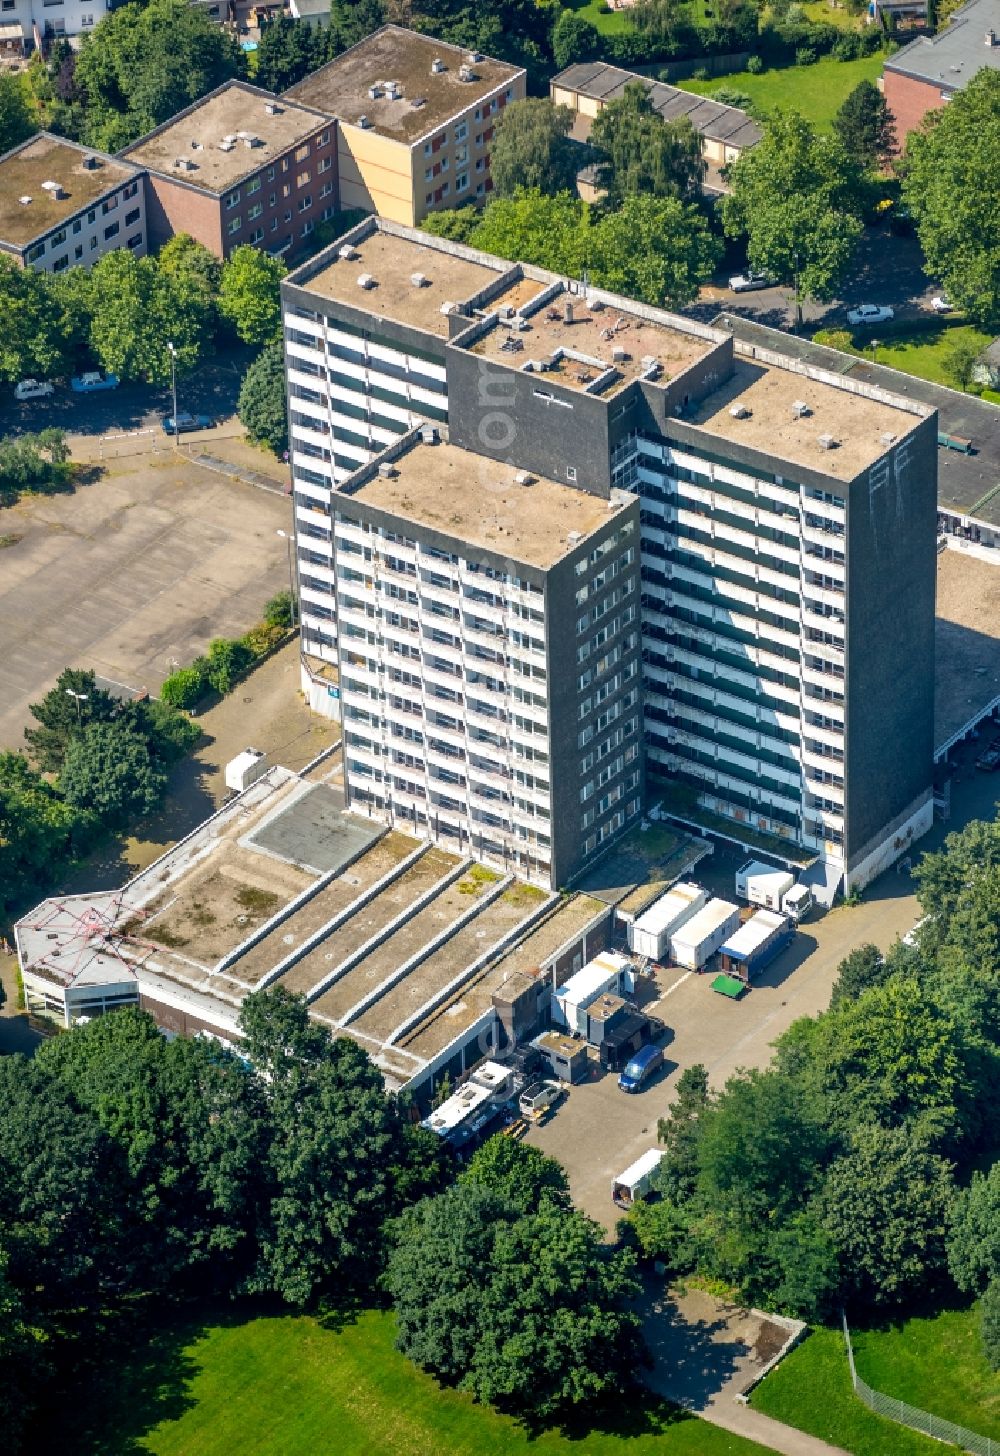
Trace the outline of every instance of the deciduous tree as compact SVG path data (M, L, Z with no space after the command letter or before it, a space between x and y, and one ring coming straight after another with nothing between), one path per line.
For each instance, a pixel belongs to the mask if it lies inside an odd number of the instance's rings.
M238 403L239 417L252 439L267 446L276 454L281 454L288 446L288 437L283 345L279 340L265 347L249 367L241 385Z
M646 83L635 81L627 84L621 97L605 105L594 120L589 140L600 156L599 183L606 190L610 206L617 207L628 197L639 194L693 201L698 199L706 168L701 149L701 139L686 118L668 122L654 109Z
M591 234L590 275L595 284L654 306L679 307L692 302L721 257L721 246L698 208L675 198L629 195L618 208L603 215Z
M152 758L145 739L123 720L92 723L69 743L59 781L61 791L68 804L93 813L101 822L111 826L121 824L131 817L151 811L159 804L166 787L166 773Z
M592 59L600 55L601 38L596 26L570 9L564 9L560 13L553 30L552 41L554 63L561 70L575 63Z
M40 702L29 705L29 712L39 726L23 730L34 760L42 771L56 773L61 771L70 742L92 723L110 721L118 712L118 703L109 692L97 687L95 673L91 670L66 668L59 676L55 685Z
M26 85L21 75L10 72L0 72L0 155L31 137L38 129L31 112Z
M474 1182L500 1196L521 1214L536 1213L545 1201L564 1208L569 1206L569 1185L565 1171L555 1159L548 1157L532 1146L520 1143L502 1135L496 1135L488 1140L472 1157L466 1170L461 1176L462 1181Z
M280 259L270 257L253 246L245 245L236 248L223 267L219 303L221 313L243 342L258 346L274 342L280 337L281 325L280 283L286 270Z
M568 107L555 105L547 99L529 98L508 106L497 123L495 138L491 150L491 172L497 197L511 196L521 187L549 195L573 190L577 171L581 163L581 149L568 138L574 115Z

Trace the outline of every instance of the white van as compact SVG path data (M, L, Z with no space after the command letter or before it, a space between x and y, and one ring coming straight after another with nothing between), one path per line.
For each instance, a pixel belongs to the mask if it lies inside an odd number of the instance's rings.
M545 1080L529 1085L519 1097L519 1110L523 1117L537 1120L561 1098L565 1089L560 1083L552 1080Z

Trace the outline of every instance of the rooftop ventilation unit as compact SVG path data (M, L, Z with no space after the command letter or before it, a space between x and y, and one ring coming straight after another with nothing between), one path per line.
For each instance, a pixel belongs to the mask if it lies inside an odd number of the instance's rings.
M382 98L383 94L383 86L379 83L371 85L368 89L368 95L370 100L377 100Z
M356 125L363 130L372 128L372 123L366 114L361 114L357 119Z
M85 169L89 171L97 169L100 165L97 157L91 154L88 154L83 157L81 166Z
M357 280L358 286L365 291L373 289L377 283L374 276L369 273L362 273Z
M458 310L458 305L452 301L445 301L440 307L440 313L443 315L448 316L454 313Z
M523 332L529 329L528 321L524 317L516 313L514 317L511 321L511 327L514 332Z
M515 311L512 305L506 304L508 305L501 305L498 311L499 316L501 320L511 320L514 316Z
M628 351L624 348L620 346L615 346L612 350L612 360L616 363L625 363L630 357Z
M440 58L436 58L432 61L431 68L431 73L436 75L444 72L446 68L444 63Z
M20 206L27 206L31 204L33 198L29 195L24 195L18 198Z
M412 109L420 109L427 104L427 97L420 96L411 98L410 105Z
M422 272L413 272L410 277L411 284L416 288L423 288L429 286L430 281Z
M230 138L224 138L219 144L219 149L225 152L230 152L234 150L236 145L235 139Z
M523 341L512 336L508 336L503 341L500 347L502 352L515 353L523 352L524 346Z
M420 430L420 437L422 442L426 445L436 445L439 441L439 433L437 427L430 425L423 425Z
M806 417L812 413L810 406L802 400L796 400L792 402L791 408L793 417L798 418Z
M534 483L534 478L528 471L520 470L514 474L514 482L517 486L522 487L529 486Z
M825 450L831 450L837 447L838 442L834 436L825 432L818 437L818 442L821 448Z
M272 117L283 114L283 109L277 102L269 102L265 104L265 114Z
M341 260L348 261L355 260L358 256L357 250L350 244L345 244L338 249L338 256Z
M61 183L50 180L42 183L42 188L54 199L59 199L65 196Z
M737 403L732 406L729 411L732 418L740 420L750 418L752 413L745 403Z
M992 29L988 29L985 34L985 45L989 48L994 48L997 44L996 32Z
M583 533L577 530L572 530L567 533L566 539L568 544L576 544L583 539Z
M563 322L567 324L573 324L575 320L574 313L574 304L572 299L568 297L564 300L563 309Z
M474 65L480 63L484 60L483 54L474 50L469 52L466 59L469 64Z
M174 161L175 167L180 170L187 171L195 170L196 164L188 158L184 157L177 157Z
M402 93L401 88L398 82L394 80L390 80L385 85L385 91L386 99L393 100L399 99Z
M241 133L241 138L244 144L247 149L253 149L262 144L260 138L256 135L251 133Z
M475 73L469 65L464 64L459 66L458 75L460 82L473 82L476 78Z
M890 446L896 441L897 437L893 432L887 432L880 435L880 440L883 445Z
M388 461L383 461L378 466L378 473L380 477L387 479L395 478L399 473L396 466L392 463Z
M604 302L601 298L593 294L588 294L586 300L587 304L590 310L594 312L601 312L605 306Z

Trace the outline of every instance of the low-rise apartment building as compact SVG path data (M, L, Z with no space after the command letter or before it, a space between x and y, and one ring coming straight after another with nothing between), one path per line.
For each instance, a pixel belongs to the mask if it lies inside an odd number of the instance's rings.
M45 272L60 272L71 266L88 266L111 250L127 246L137 257L145 254L147 246L146 214L142 172L136 166L42 131L0 157L0 252L22 266Z
M241 244L253 244L277 256L301 248L318 221L332 217L338 208L337 122L321 112L236 80L224 84L124 150L120 157L147 172L150 244L157 247L177 233L185 232L223 259Z
M952 13L947 24L934 35L919 37L887 59L883 70L882 89L896 125L898 149L902 151L907 133L918 127L926 115L943 107L985 67L1000 68L1000 0L972 0Z
M509 661L522 626L505 614L507 583L528 579L525 544L507 551L498 510L495 544L508 563L478 554L495 495L539 550L552 544L520 473L622 512L622 493L637 500L640 524L641 614L628 578L597 565L574 597L572 639L555 652L554 617L543 611L546 676L531 686L552 722L557 694L573 696L561 654L569 654L587 710L576 738L549 739L547 768L554 807L563 781L572 783L586 815L591 768L628 750L631 686L619 672L640 619L643 727L645 769L674 802L814 857L818 897L870 879L928 827L932 818L934 595L937 447L934 410L885 390L862 385L684 318L382 221L370 219L283 284L291 442L302 609L303 684L316 708L347 717L358 707L382 724L391 686L372 669L349 670L347 652L377 657L388 612L412 619L407 661L390 663L420 695L435 669L423 597L464 621L473 562L504 574L494 649ZM451 598L435 597L410 492L395 485L349 579L336 537L358 480L372 481L372 462L421 423L448 429L447 451L468 455L442 522ZM585 858L600 852L609 820L573 825ZM554 849L547 868L555 885L579 862ZM497 692L516 716L512 679L496 674ZM385 792L372 810L396 816L405 804ZM350 641L340 611L347 580L351 582ZM435 837L438 823L416 819L416 831ZM349 793L361 782L347 752ZM379 552L401 563L384 575ZM414 740L413 761L425 762L424 743Z
M491 191L490 152L495 125L507 104L526 96L524 70L401 27L386 25L288 90L286 97L337 117L341 205L345 209L360 208L412 226L430 211L483 201Z

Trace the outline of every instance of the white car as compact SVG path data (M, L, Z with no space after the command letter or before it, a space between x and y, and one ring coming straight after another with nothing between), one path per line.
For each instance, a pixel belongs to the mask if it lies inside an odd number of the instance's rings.
M894 310L888 306L865 304L848 311L847 317L850 324L856 325L876 324L889 321L894 318Z
M54 386L51 382L37 380L30 378L21 381L16 385L14 391L15 399L20 402L35 398L50 396L54 394Z
M931 309L937 313L944 313L951 312L953 306L945 294L940 294L933 297L930 304Z
M771 282L766 273L749 271L745 273L732 276L729 280L729 288L735 292L751 291L768 287Z

